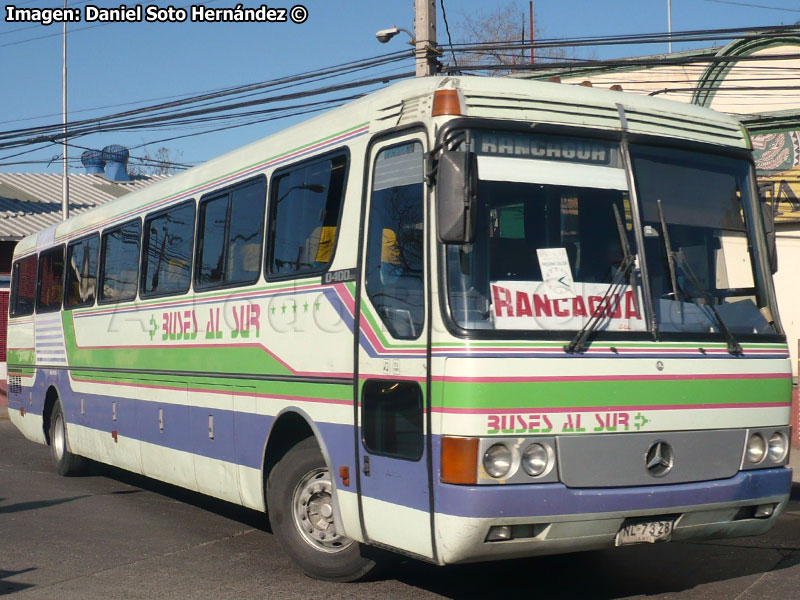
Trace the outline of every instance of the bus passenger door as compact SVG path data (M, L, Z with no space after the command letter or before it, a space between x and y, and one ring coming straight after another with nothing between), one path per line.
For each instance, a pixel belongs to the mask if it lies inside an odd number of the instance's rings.
M424 141L420 135L406 135L374 145L370 157L371 172L365 217L363 255L360 274L360 295L358 305L358 377L356 382L359 405L358 418L359 499L366 539L427 557L432 557L428 457L426 421L427 339L425 256L425 237Z

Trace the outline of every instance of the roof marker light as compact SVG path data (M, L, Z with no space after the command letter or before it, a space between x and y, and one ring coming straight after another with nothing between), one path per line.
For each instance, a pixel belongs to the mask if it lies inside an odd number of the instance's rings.
M433 102L431 116L463 115L464 113L459 92L457 89L442 89L434 91Z

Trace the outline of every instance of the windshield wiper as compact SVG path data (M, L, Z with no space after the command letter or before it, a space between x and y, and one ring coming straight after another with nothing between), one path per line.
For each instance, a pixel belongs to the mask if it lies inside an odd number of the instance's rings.
M743 350L741 346L728 329L722 317L714 305L714 298L702 284L690 264L688 260L682 252L677 252L675 257L691 282L703 296L704 303L700 305L691 294L690 297L695 304L700 307L706 306L713 315L715 321L726 340L728 352L733 355L738 355L743 354Z
M570 342L563 347L565 352L571 354L583 352L586 348L589 337L597 328L607 309L607 300L630 275L629 284L634 289L634 281L633 268L635 260L631 252L618 209L615 203L613 209L623 254L623 259L618 270L614 275L601 300L594 312ZM636 309L638 313L638 302ZM634 291L634 298L637 296Z
M725 338L728 352L733 355L744 354L741 346L728 329L722 317L715 307L712 295L702 284L682 251L677 253L672 250L662 206L661 200L657 199L657 205L670 274L674 298L679 317L681 313L681 303L678 293L678 287L676 273L676 263L678 263L691 282L702 295L704 303L700 304L692 294L683 294L699 307L708 307L718 327Z
M678 290L675 266L675 254L672 250L667 227L663 211L661 199L657 199L657 205L664 243L670 275L673 297L676 303L677 314L682 317L682 309L681 302L678 295Z

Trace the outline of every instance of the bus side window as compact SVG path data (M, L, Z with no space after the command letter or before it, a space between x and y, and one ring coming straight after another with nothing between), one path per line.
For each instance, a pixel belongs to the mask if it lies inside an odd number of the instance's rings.
M195 278L195 289L208 289L254 283L259 277L266 197L266 180L262 176L249 182L201 201L198 214L198 233Z
M65 308L73 308L83 306L90 306L95 302L97 275L99 240L99 235L94 235L69 245L67 254Z
M137 292L138 270L140 251L141 227L141 221L135 220L112 230L105 232L102 239L102 282L100 290L100 302L117 302L134 299Z
M36 293L37 273L37 267L38 263L36 254L17 261L14 265L12 275L12 287L10 304L12 317L18 317L31 315L34 310Z
M423 398L421 388L417 382L370 380L364 383L362 394L362 406L363 440L365 447L370 453L410 460L418 460L422 457L424 443L423 432Z
M63 290L64 258L64 246L40 253L39 261L37 307L37 312L53 312L61 309Z
M347 169L347 155L338 155L327 159L306 163L293 167L276 175L273 181L270 214L270 251L267 262L267 273L274 276L304 275L324 271L332 259L344 192Z
M195 203L191 201L159 214L146 217L144 230L141 292L143 296L184 294L189 290L191 278L192 250L195 222Z

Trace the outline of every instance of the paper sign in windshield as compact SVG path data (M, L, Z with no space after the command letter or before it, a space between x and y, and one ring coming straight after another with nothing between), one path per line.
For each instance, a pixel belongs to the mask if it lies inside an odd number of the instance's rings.
M548 294L550 298L574 298L576 295L572 288L574 283L567 253L565 248L561 247L559 248L541 248L537 249L537 254L541 272Z
M571 299L551 294L546 282L497 281L491 283L492 301L492 315L496 329L547 330L579 330L594 313L600 318L597 329L609 331L645 331L646 327L641 308L641 299L634 296L635 292L627 285L617 286L615 292L605 297L609 284L573 282L571 287L575 294Z

